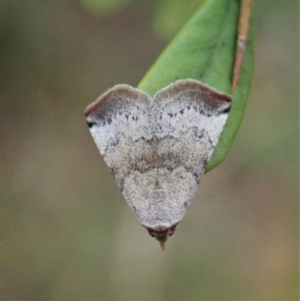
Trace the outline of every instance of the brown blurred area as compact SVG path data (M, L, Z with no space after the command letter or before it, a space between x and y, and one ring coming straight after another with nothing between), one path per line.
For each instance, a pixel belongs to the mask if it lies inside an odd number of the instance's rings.
M157 13L164 1L142 0L126 1L114 10L103 13L87 9L83 1L69 0L40 1L36 0L0 0L0 301L154 300L297 301L298 286L297 227L298 201L298 82L298 3L292 0L256 1L256 62L251 94L243 123L230 152L223 163L205 176L190 208L162 253L157 243L138 222L124 200L93 142L83 117L83 109L100 94L116 83L128 83L135 86L168 42L165 33L160 35L159 28L164 31L163 17ZM182 5L180 1L174 1L173 6Z

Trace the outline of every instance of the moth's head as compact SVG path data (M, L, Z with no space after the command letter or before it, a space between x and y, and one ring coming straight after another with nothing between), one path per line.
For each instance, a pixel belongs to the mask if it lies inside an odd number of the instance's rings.
M155 238L156 238L157 242L158 240L163 251L164 249L164 245L168 238L174 234L177 224L176 224L169 227L157 227L153 228L147 227L146 228L148 231L149 235Z

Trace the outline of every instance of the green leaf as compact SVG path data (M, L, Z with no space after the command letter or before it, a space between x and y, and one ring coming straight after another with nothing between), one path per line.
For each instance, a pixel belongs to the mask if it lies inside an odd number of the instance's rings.
M251 83L253 66L253 50L254 46L253 39L253 30L251 25L248 40L246 53L238 86L234 93L231 93L231 85L233 68L235 55L240 0L208 0L195 14L180 31L174 39L164 51L147 73L140 83L138 87L142 90L152 95L157 91L171 83L179 79L184 79L189 78L198 80L209 85L218 90L229 94L232 98L232 110L218 144L209 163L206 171L210 170L222 162L232 144L241 123L245 109L249 93Z

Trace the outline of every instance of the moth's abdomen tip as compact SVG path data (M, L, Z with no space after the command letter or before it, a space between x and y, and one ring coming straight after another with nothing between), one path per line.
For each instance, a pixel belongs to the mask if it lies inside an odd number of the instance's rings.
M177 224L176 222L176 224L169 227L156 227L152 228L150 227L146 227L150 236L156 238L157 241L159 242L162 249L163 251L165 248L165 244L168 238L174 234Z
M165 249L165 242L160 242L161 250L164 251Z

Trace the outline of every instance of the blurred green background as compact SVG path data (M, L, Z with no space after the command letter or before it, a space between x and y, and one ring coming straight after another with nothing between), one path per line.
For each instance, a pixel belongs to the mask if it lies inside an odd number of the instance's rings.
M197 7L200 0L51 0L0 0L0 301L155 300L290 301L297 300L298 272L297 244L298 126L298 0L256 0L256 40L255 71L251 95L242 126L229 154L223 163L205 176L190 208L163 252L156 241L147 234L128 207L96 148L83 118L83 109L100 94L116 83L137 84L176 31Z

